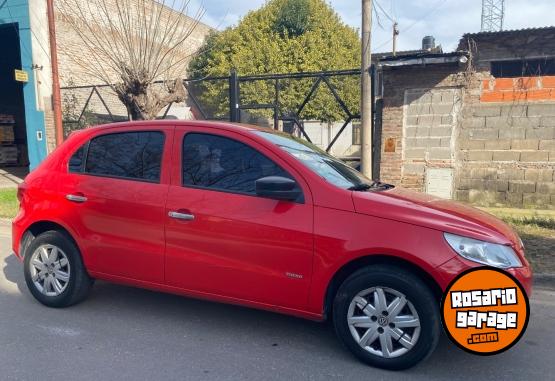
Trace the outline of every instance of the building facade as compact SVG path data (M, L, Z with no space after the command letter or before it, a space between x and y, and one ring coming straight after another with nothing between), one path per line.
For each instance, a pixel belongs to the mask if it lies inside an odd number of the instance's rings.
M37 0L7 0L0 3L0 37L3 53L0 59L0 135L0 166L29 166L33 169L47 154L47 122L51 117L51 90L52 86L48 54L49 50L46 14L46 2Z
M47 0L6 0L0 3L0 39L3 45L3 54L0 58L0 137L0 166L28 166L32 171L56 146L56 132L54 118L53 95L52 86L53 82L50 52L50 45L47 10ZM98 85L99 80L87 73L79 61L73 58L82 54L80 38L69 25L61 8L55 7L56 42L61 86L74 85ZM182 48L183 55L192 55L202 44L205 37L212 29L200 22ZM104 88L106 102L122 117L126 117L126 110L118 99L108 88ZM89 95L78 93L74 96L62 97L62 109L71 107L71 101L84 101L78 97ZM65 0L65 4L80 3L87 8L97 6L98 0ZM152 0L153 9L162 9L162 15L176 12ZM91 99L90 106L106 110L99 99ZM187 63L185 59L178 74L185 78ZM116 0L109 0L105 2L109 7L116 7ZM183 16L187 22L195 22L187 16Z
M398 185L448 198L486 206L501 206L555 208L555 27L522 30L469 34L463 36L456 52L444 54L429 54L399 57L385 57L381 62L383 73L383 107L381 121L382 134L380 155L381 179Z

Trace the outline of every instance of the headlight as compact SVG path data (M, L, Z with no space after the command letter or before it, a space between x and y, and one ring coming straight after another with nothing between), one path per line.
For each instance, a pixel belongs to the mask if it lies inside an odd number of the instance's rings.
M471 261L483 264L501 268L521 267L522 265L517 255L511 247L504 245L490 243L448 233L444 233L444 237L451 247L461 256Z

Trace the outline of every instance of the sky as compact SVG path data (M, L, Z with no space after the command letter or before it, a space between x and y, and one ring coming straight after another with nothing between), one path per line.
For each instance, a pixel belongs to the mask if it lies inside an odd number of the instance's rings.
M480 32L482 0L374 0L375 7L376 11L373 15L373 25L372 48L373 52L391 51L392 20L396 20L399 25L400 34L397 41L398 50L420 49L422 37L426 35L434 35L437 44L442 44L444 52L455 50L463 33ZM505 30L554 25L555 0L505 0ZM210 26L220 29L237 24L246 13L263 5L266 0L191 0L191 12L201 6L206 10L202 21ZM356 28L360 28L361 20L361 0L327 0L346 23Z

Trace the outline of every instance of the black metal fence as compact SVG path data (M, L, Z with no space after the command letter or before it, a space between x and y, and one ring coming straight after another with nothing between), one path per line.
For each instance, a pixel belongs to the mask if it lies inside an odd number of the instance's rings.
M323 147L329 152L347 127L360 118L360 69L345 70L240 76L233 70L228 76L184 80L184 86L187 91L186 105L169 104L159 115L159 119L172 118L190 118L208 120L228 120L234 122L247 122L285 131L304 137L307 141L313 141L305 126L306 121L317 120L336 123L340 127ZM97 85L95 86L70 86L62 88L62 109L65 133L91 125L130 120L127 111L109 85ZM372 68L372 78L376 77Z

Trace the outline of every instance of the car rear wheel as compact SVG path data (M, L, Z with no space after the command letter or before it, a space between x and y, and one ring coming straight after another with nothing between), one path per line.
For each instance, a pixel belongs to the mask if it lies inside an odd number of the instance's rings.
M29 245L24 254L24 268L26 284L30 292L39 302L50 307L66 307L77 303L85 299L93 283L85 269L78 248L66 235L58 231L47 231L37 236Z
M378 265L359 270L346 279L337 292L333 307L333 317L335 329L340 339L354 355L367 364L381 368L396 370L412 367L431 354L439 339L440 329L439 303L429 288L420 278L405 270L394 266Z

